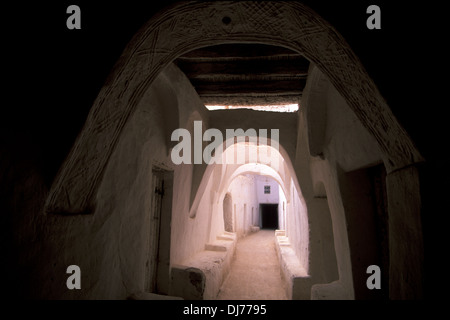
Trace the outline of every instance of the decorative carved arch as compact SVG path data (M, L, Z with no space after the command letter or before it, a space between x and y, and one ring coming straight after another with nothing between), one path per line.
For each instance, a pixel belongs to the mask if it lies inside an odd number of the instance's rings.
M386 169L390 172L416 162L421 162L422 158L405 131L399 124L357 57L336 30L317 14L305 5L297 2L264 1L260 2L184 2L178 3L157 14L140 29L127 46L95 100L82 130L56 177L48 195L45 212L80 213L92 212L95 208L95 196L107 163L116 145L121 132L146 90L163 68L177 57L192 50L206 46L230 43L260 43L285 47L300 53L315 64L330 80L367 129L373 134L383 153Z

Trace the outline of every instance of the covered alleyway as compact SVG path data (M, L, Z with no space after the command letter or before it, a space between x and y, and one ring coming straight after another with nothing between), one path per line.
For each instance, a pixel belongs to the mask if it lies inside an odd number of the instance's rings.
M111 34L111 43L117 43L116 51L92 55L91 65L83 60L93 52L91 45L98 43L100 33L85 30L81 42L70 37L66 49L46 47L45 53L71 52L75 55L61 58L70 63L70 86L58 76L31 82L34 93L41 82L43 93L52 95L36 108L36 102L21 104L10 118L7 114L1 147L0 176L3 180L1 195L4 230L4 274L8 274L4 290L11 297L43 299L126 299L143 293L188 299L285 299L299 300L384 299L416 299L424 297L424 246L421 222L434 201L434 186L426 175L428 168L415 143L429 139L412 139L409 130L415 126L402 127L412 114L401 93L396 101L399 80L393 82L391 96L378 91L397 69L397 62L383 69L378 54L370 74L366 68L371 56L359 56L365 46L358 45L358 56L338 30L326 20L347 10L322 15L301 1L284 2L272 1L178 2L163 10L142 10L141 19L125 20L103 13L111 21L128 21ZM278 204L277 243L264 231L248 234L256 227L265 227L261 204ZM297 103L297 111L237 109L227 107L268 104ZM375 264L381 268L381 290L369 288L367 268ZM81 290L68 287L68 268L74 265L80 268ZM259 176L273 179L279 190L262 180L262 195L251 185ZM53 53L44 75L62 75L60 62L52 69ZM352 38L355 44L370 42L370 49L378 46L365 36ZM287 290L282 289L277 256L278 249ZM206 105L227 105L223 110L210 110ZM59 43L61 32L56 32L58 41L47 39L45 44ZM423 137L421 121L415 136ZM406 105L404 118L396 119ZM261 200L277 194L278 200ZM329 21L348 20L343 16Z
M219 291L217 299L222 300L283 300L287 299L284 286L280 274L280 265L276 254L274 230L261 230L238 240L236 247L236 252L235 257L232 263L230 272Z

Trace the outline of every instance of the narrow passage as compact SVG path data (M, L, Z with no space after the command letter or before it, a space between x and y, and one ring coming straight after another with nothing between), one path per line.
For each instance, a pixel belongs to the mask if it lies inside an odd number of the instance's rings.
M274 230L261 230L243 238L239 239L236 245L236 253L228 276L225 280L217 296L217 300L283 300L287 299L284 286L280 274L280 266L276 252Z

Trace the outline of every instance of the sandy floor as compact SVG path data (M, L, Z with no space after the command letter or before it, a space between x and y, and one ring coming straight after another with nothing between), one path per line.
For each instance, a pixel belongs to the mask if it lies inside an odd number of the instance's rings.
M237 241L235 260L232 263L230 272L228 276L225 280L219 292L217 299L222 300L282 300L287 299L280 274L280 267L276 252L274 238L274 230L261 230Z

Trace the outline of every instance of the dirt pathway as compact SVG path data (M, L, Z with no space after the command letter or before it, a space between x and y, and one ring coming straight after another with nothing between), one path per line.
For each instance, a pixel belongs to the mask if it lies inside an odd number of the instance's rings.
M274 230L261 230L237 241L235 258L231 265L231 269L220 290L217 299L222 300L282 300L287 299L285 291L280 274L280 267L276 252L274 238Z

